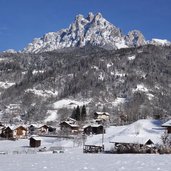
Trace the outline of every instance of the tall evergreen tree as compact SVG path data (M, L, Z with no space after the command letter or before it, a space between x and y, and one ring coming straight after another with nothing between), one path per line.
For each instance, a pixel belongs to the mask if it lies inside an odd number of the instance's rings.
M83 105L81 113L81 120L84 121L86 120L86 114L87 116L86 107L87 106Z
M79 121L81 120L81 117L80 108L81 107L77 106L76 111L76 120Z
M76 120L76 109L75 106L71 115L71 119L72 118Z

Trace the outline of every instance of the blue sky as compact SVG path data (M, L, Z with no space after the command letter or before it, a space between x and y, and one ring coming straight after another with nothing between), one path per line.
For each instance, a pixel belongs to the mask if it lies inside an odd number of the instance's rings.
M0 51L2 51L11 48L18 50L23 49L32 39L36 37L40 37L44 34L51 31L56 31L60 29L68 27L70 23L72 23L76 15L80 13L87 17L89 11L96 13L100 11L105 18L116 26L118 26L126 35L129 30L137 29L141 31L144 35L146 39L157 38L166 39L171 40L171 0L0 0Z

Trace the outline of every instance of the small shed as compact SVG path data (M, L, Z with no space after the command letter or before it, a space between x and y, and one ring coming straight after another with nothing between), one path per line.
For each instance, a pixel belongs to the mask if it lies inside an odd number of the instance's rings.
M100 153L104 151L104 146L90 145L84 145L83 148L83 153Z
M31 137L30 140L30 147L35 147L33 148L37 147L40 147L41 145L41 139L38 137Z

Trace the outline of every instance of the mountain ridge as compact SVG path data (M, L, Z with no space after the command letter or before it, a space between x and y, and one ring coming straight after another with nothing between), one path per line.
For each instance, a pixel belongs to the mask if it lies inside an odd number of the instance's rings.
M35 38L32 43L30 43L24 48L22 52L27 53L34 53L50 51L57 50L70 47L81 47L85 46L89 44L96 46L102 47L106 49L116 49L142 46L148 44L152 44L158 46L170 46L171 44L168 40L157 39L153 39L150 41L145 39L143 34L138 30L135 30L129 31L127 35L124 35L120 28L119 28L115 26L104 18L103 17L101 13L94 14L90 12L87 17L84 17L84 16L80 14L75 17L75 21L71 24L70 24L68 28L62 29L56 32L50 32L44 35L43 37L39 38Z
M146 44L146 41L143 35L140 31L136 30L131 31L127 34L129 35L124 35L121 30L112 24L104 18L103 17L101 13L94 14L90 12L87 17L84 18L84 16L79 14L75 17L75 21L71 24L70 24L69 28L58 30L60 31L54 32L50 32L44 35L43 37L39 38L35 38L32 43L29 43L27 47L24 48L23 52L30 53L35 53L47 51L51 51L68 47L82 47L89 44L102 47L108 49L116 49L141 46Z

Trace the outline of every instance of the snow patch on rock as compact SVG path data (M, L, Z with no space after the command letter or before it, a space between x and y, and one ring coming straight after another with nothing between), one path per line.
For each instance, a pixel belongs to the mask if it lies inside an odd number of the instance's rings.
M157 39L156 38L152 39L153 40L149 43L151 44L156 45L166 46L170 46L171 44L171 42L165 39Z
M0 82L0 88L6 89L14 85L15 85L15 83L9 82Z
M126 100L127 99L123 98L117 97L113 103L112 101L112 103L113 106L117 106L121 104L124 104Z
M128 59L129 60L133 60L137 57L134 55L133 56L129 56Z
M58 92L56 91L54 92L50 90L39 90L34 88L32 89L28 89L24 92L31 92L38 96L48 97L53 96L57 96L58 94Z
M144 84L138 84L136 88L136 89L131 90L133 91L133 93L137 91L146 92L150 91L147 89L149 88L146 88Z

